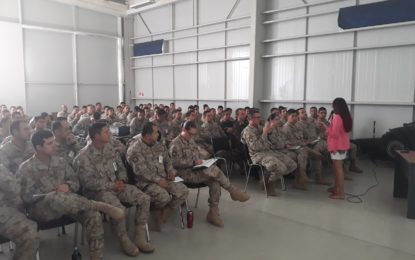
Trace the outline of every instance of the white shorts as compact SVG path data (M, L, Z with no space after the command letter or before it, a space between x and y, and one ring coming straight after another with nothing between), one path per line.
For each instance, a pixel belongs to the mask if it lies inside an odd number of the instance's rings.
M333 153L330 153L332 161L333 160L345 160L347 156L347 151L337 151Z

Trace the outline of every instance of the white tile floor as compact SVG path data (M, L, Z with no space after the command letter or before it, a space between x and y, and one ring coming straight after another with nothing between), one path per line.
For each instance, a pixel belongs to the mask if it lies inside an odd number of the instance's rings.
M336 259L377 259L415 259L415 220L406 219L406 200L392 198L393 169L385 163L381 163L376 170L380 185L369 193L361 204L355 204L344 201L334 201L327 198L326 186L309 185L309 191L298 191L290 188L290 180L287 184L288 190L282 193L281 197L265 199L264 193L253 179L247 188L251 195L251 200L244 204L232 202L228 194L223 192L220 209L226 227L221 229L211 226L204 221L207 210L207 188L202 190L198 209L194 209L195 225L193 229L180 229L179 219L177 215L167 223L161 233L151 232L152 241L156 247L156 253L149 255L140 254L139 259L224 259L229 260L296 259ZM41 260L69 259L72 249L73 227L68 227L68 235L58 238L55 230L42 232ZM353 174L354 180L346 184L347 192L360 193L375 182L371 170L374 164L366 160L359 163L365 172L361 175ZM132 259L121 254L118 244L111 235L110 228L106 224L106 246L105 259ZM234 174L231 181L239 187L243 187L243 179ZM189 200L192 208L197 191L193 190L190 195ZM0 256L1 260L11 258L7 250ZM81 247L84 258L87 258L87 247Z

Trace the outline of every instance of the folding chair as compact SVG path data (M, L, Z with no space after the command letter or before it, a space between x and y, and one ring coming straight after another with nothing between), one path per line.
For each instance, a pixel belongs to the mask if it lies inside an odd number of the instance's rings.
M250 157L248 148L245 143L243 147L245 156L246 156L246 163L248 166L248 172L246 176L246 180L245 187L244 191L246 192L247 187L249 180L252 168L254 167L258 167L260 170L264 186L264 189L266 197L268 197L267 189L266 185L265 180L264 170L262 165L257 163L253 163ZM281 188L282 190L286 190L285 181L283 176L282 175L280 179L281 183Z
M227 160L223 157L218 156L218 152L222 151L226 151L232 154L232 149L228 137L220 137L216 138L211 138L211 143L213 147L214 154L214 158L219 160L223 160L225 164L226 173L229 180L230 177L230 174L228 168ZM232 170L232 166L231 164L231 168Z

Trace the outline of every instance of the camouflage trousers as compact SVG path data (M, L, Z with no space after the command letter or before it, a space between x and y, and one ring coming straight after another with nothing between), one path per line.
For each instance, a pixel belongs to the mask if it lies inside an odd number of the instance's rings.
M124 191L119 192L109 191L89 192L85 192L86 196L91 199L104 202L120 208L125 209L125 207L122 203L135 207L135 216L134 220L136 225L142 225L146 224L148 219L150 207L150 197L144 193L135 186L126 184ZM117 236L120 237L127 233L126 226L126 221L125 217L122 221L117 221L111 220L112 225Z
M8 239L12 241L16 244L16 250L13 259L16 260L36 260L36 254L39 248L40 240L38 235L36 223L30 220L22 213L15 208L6 206L2 206L0 209L0 236Z
M158 209L162 209L166 206L173 208L177 208L186 201L188 196L189 192L188 188L182 183L169 182L169 183L166 189L162 188L157 184L149 184L142 190L150 197L152 206Z
M191 169L179 170L177 175L184 179L184 182L189 183L202 183L206 184L209 188L209 197L208 202L210 207L216 207L218 206L221 194L221 186L225 189L229 189L230 183L226 176L224 174L217 166L214 165L206 169L195 171Z
M251 158L253 162L262 165L265 169L268 176L269 174L269 181L273 182L278 180L282 176L286 175L292 172L297 169L297 163L288 156L280 152L274 151L276 152L271 152L257 153L253 156Z
M29 208L29 216L38 221L49 221L58 219L64 216L69 216L81 223L82 226L85 232L89 247L90 254L99 255L103 259L104 237L104 232L101 214L97 211L93 210L92 202L86 198L74 193L64 193L59 192L47 195L40 201L36 203Z
M298 170L305 173L306 171L308 159L308 153L306 149L301 148L296 150L291 150L285 149L280 151L289 157L296 162L298 166Z

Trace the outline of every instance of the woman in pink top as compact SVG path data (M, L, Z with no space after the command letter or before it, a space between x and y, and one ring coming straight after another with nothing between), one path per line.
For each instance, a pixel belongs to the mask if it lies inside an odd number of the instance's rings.
M328 150L330 153L335 173L335 186L329 189L329 192L331 192L330 198L335 199L344 199L345 196L344 191L344 177L343 162L346 158L347 152L350 148L350 143L348 134L352 129L353 122L346 102L343 98L335 98L332 104L333 110L331 117L330 115L331 121L330 125L326 129Z

